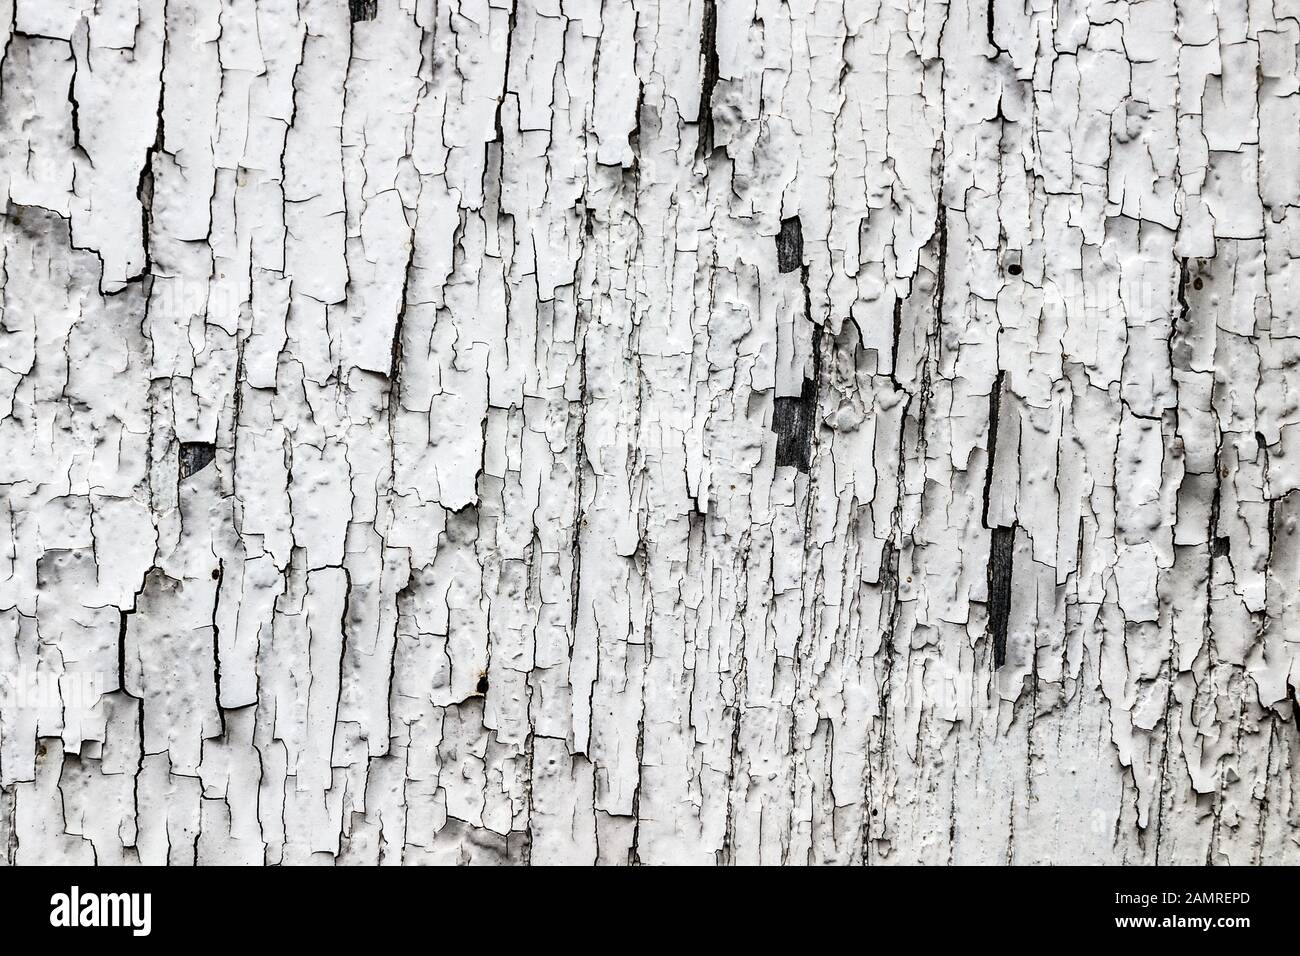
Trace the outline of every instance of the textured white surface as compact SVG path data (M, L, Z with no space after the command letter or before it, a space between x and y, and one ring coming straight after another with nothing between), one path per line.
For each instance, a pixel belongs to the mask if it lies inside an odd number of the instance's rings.
M1300 121L1298 0L952 0L0 0L3 275L0 364L0 858L16 863L1300 862Z

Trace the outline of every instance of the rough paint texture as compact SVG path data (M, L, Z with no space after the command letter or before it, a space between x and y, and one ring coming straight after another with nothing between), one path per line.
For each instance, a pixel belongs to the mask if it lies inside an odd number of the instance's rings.
M1300 121L1299 0L0 0L3 238L0 394L0 858L13 863L483 863L1300 862Z

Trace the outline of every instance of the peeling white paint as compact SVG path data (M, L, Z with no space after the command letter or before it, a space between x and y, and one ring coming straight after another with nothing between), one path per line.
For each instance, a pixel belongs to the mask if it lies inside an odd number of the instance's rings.
M0 417L0 858L12 863L1205 863L1300 863L1300 89L1300 2L872 0L1 0L0 183L4 185Z

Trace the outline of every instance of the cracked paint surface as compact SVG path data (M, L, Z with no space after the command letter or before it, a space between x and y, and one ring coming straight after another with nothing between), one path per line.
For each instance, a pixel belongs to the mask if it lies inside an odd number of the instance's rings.
M0 0L0 185L0 680L0 858L12 863L1300 863L1300 1L1200 0Z

